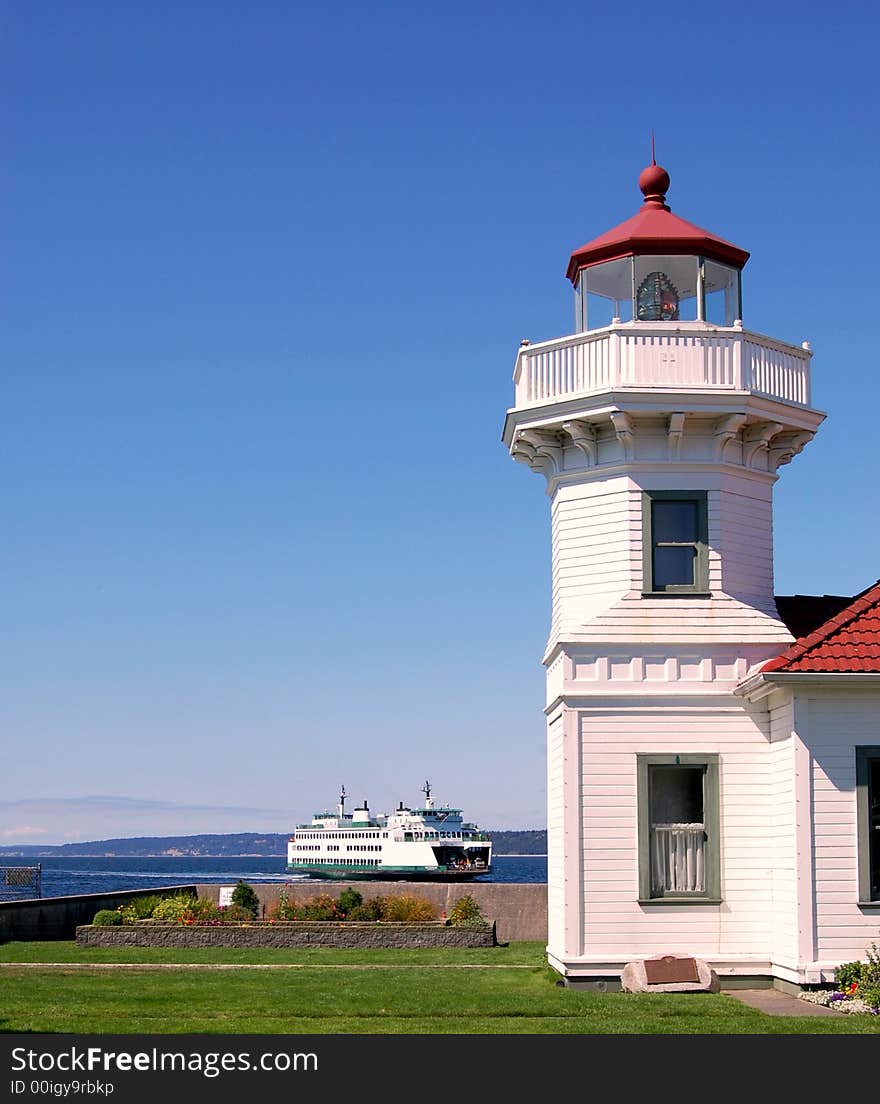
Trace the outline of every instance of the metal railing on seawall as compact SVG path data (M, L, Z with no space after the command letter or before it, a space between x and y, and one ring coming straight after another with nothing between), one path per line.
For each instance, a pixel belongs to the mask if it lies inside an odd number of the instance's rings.
M30 865L0 866L0 902L39 898L42 896L42 869L41 864Z

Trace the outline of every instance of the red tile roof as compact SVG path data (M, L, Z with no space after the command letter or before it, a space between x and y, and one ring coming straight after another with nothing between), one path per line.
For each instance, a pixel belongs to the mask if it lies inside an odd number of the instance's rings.
M763 665L762 672L825 672L870 673L880 672L880 580L853 599L848 605L807 635L799 639L781 654Z

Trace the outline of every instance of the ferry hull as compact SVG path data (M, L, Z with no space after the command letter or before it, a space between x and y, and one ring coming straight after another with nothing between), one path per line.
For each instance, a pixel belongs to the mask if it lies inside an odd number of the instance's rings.
M383 869L372 868L335 869L288 865L288 872L292 874L301 874L317 880L346 881L414 881L455 882L470 881L491 874L491 868L484 868L477 870L465 870Z

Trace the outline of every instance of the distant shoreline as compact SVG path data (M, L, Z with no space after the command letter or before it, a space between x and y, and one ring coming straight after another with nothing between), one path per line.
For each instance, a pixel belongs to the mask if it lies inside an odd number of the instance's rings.
M163 859L179 858L196 859L285 859L290 837L288 833L243 833L206 833L185 835L119 837L59 844L6 845L0 849L0 864L9 859L34 862L42 859L74 858ZM498 830L487 831L497 858L506 855L519 858L546 857L546 829ZM536 847L545 849L537 851L529 850Z

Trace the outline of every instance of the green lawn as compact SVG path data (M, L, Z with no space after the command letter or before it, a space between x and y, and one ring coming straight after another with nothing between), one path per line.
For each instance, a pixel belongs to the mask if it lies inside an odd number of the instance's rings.
M469 964L542 966L545 960L544 944L540 942L520 942L503 946L467 949L457 948L413 949L343 949L302 947L285 949L183 948L83 948L72 941L0 943L0 963L18 962L75 963L188 963L211 964L303 964L320 965L373 964L394 966L407 965L460 965Z
M658 995L602 994L575 991L556 986L557 976L544 964L542 944L517 944L492 950L358 951L293 949L286 951L123 952L79 949L72 943L11 943L0 946L0 962L68 963L60 966L0 966L0 1032L133 1033L328 1034L781 1034L880 1033L880 1017L839 1016L796 1018L766 1016L723 994ZM283 963L292 968L276 970L90 969L101 962L181 963L183 957L187 962L252 964Z

